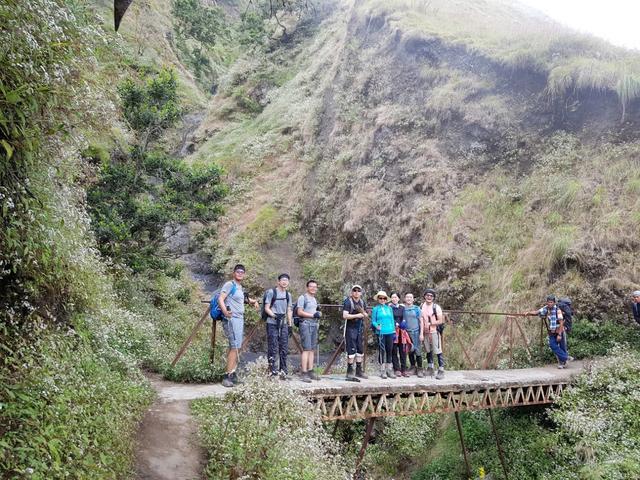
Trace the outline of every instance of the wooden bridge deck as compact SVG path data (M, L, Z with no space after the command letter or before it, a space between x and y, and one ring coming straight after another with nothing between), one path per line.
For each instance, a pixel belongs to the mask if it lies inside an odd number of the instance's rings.
M554 366L524 369L448 371L444 379L410 377L384 380L373 375L359 383L345 381L343 375L330 375L312 383L303 383L294 377L285 383L313 402L324 420L351 419L459 411L547 404L552 403L583 369L582 362L572 362L567 369L558 369ZM209 397L221 397L230 390L219 384L189 385L173 384L162 388L159 394L161 401L167 402Z

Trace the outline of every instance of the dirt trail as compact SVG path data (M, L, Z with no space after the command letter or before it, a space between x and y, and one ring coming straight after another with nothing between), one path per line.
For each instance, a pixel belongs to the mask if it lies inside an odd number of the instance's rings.
M190 415L189 400L169 401L159 396L155 403L150 407L143 420L137 435L137 447L135 467L135 480L198 480L203 478L203 471L206 461L205 452L199 444L197 437L197 425ZM163 380L157 374L149 377L155 390L160 394L164 389L177 385Z

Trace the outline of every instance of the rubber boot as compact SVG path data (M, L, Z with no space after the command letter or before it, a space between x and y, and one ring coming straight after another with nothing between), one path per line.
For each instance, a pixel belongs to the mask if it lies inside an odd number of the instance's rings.
M397 377L393 369L393 365L391 363L387 363L386 365L388 377L392 379L396 379Z
M363 379L368 379L368 377L363 371L362 366L362 362L358 362L360 363L356 363L356 374L355 372L356 377Z
M353 364L348 364L347 367L346 380L348 381L359 382L360 380L354 376L354 369Z
M387 373L386 364L381 364L380 371L380 377L383 379L387 379Z

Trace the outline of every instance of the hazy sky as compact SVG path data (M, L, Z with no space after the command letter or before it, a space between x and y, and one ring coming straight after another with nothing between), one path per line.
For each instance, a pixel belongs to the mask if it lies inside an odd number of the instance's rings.
M520 2L536 8L556 20L572 28L604 38L614 44L631 48L640 49L640 29L637 24L640 19L640 1L636 0L519 0Z

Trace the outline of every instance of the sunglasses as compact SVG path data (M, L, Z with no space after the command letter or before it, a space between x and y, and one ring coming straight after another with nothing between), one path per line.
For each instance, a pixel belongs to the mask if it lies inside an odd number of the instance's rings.
M378 300L386 300L389 298L385 297L378 297Z
M354 292L361 292L361 289L357 288L352 290Z
M239 269L234 271L237 273L239 273L243 274L246 272L243 270Z

